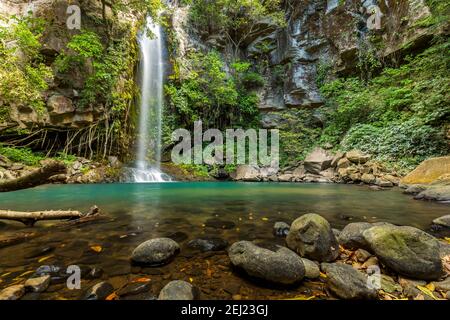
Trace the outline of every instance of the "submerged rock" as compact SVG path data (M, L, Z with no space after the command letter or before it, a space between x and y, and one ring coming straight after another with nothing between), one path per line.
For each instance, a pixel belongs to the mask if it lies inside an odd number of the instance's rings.
M228 242L226 240L216 237L207 237L203 238L200 238L189 241L187 245L188 247L199 250L203 252L212 251L218 251L223 250L228 246Z
M305 268L301 258L294 252L284 247L274 245L269 248L260 247L248 241L241 241L235 243L230 247L228 252L231 263L235 266L244 270L248 275L265 280L270 282L287 285L299 282L305 275Z
M441 226L448 228L450 228L450 215L446 215L433 220L433 224Z
M335 261L339 254L339 245L328 221L319 215L315 214L305 214L293 222L286 239L287 245L288 247L296 252L301 256L313 260L323 262Z
M110 283L106 282L101 282L97 284L88 289L84 296L83 300L105 300L109 295L113 293L114 289L112 285Z
M211 218L213 219L209 219L205 222L205 226L217 229L232 229L236 226L234 222L230 221L221 220L216 218Z
M327 284L329 289L340 298L345 299L376 299L376 290L368 286L369 280L368 276L356 270L352 266L342 263L335 263L331 264L327 263L323 263L321 266L322 270L326 273L327 279Z
M158 300L195 300L198 294L193 286L189 282L179 280L175 280L168 283L161 291L159 295Z
M286 237L288 233L290 228L289 224L288 224L284 222L275 222L273 229L273 234L278 237Z
M24 285L26 290L34 292L42 292L46 290L50 284L51 279L51 275L46 275L39 277L35 278L31 278L26 281Z
M417 279L430 280L435 280L440 278L443 273L441 260L439 255L440 251L439 242L432 236L418 229L406 226L402 227L391 225L382 225L373 227L364 231L363 235L370 248L384 264L400 274Z
M168 263L180 250L178 243L171 239L167 238L157 238L146 241L138 246L133 252L131 257L132 261L138 264L148 265L153 266L162 265Z
M148 292L150 289L150 281L146 282L137 282L129 283L119 290L117 293L118 296L123 297L134 295L138 295L139 294Z
M14 285L9 287L8 287L0 291L0 300L17 300L21 298L25 293L25 289L24 285Z

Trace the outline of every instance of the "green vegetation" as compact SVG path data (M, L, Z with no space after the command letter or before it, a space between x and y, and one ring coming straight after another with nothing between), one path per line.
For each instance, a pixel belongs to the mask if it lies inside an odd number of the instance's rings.
M41 160L45 159L44 155L40 153L35 153L29 148L19 148L4 146L0 143L0 154L6 157L10 160L16 162L22 163L26 165L33 166L38 165Z
M251 71L249 63L241 62L232 63L231 75L225 72L225 65L219 53L214 50L207 53L191 53L188 58L190 70L182 80L180 75L175 73L171 78L169 83L164 87L169 100L169 113L173 114L172 122L179 127L192 128L193 122L201 119L205 127L224 128L228 126L250 126L255 123L258 114L257 105L258 100L255 93L250 89L261 85L262 80L261 76Z
M40 114L45 107L42 92L48 88L48 84L52 79L53 76L50 68L43 63L43 58L39 51L41 47L39 40L42 35L45 24L42 19L33 18L29 16L21 18L14 17L8 22L12 24L7 27L0 27L0 72L0 94L2 102L0 106L0 121L7 120L9 113L9 109L11 105L30 107Z
M327 99L327 105L321 110L326 118L324 129L319 143L330 143L337 148L346 150L356 148L373 154L380 159L390 162L399 162L405 165L415 165L426 158L449 153L448 146L445 142L445 135L450 122L449 95L450 84L448 76L448 71L450 64L450 58L448 54L450 47L450 41L441 39L431 47L417 56L408 58L406 63L398 68L385 68L381 74L366 83L357 78L339 78L333 81L325 83L321 88L322 93Z

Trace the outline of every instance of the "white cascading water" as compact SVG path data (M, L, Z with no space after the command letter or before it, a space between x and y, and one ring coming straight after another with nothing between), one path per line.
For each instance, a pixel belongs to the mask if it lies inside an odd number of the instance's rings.
M147 182L161 182L170 181L170 177L160 171L161 152L161 124L163 101L163 88L164 66L163 57L164 43L162 37L162 27L153 22L152 18L148 17L146 21L146 27L150 32L144 31L140 34L138 39L141 52L140 71L141 78L140 83L141 94L140 101L139 130L137 140L137 150L135 167L131 169L132 178L134 182L142 183ZM147 160L150 155L153 160L151 165Z

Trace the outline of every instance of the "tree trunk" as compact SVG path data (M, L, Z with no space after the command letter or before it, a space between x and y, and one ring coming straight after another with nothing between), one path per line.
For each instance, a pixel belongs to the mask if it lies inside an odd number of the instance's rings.
M25 212L6 210L0 210L0 219L20 221L21 222L28 226L33 226L37 221L42 220L77 220L83 218L92 217L98 213L99 211L97 206L93 206L88 213L84 214L78 211L45 211L29 212Z
M67 172L66 171L66 167L63 162L54 161L50 161L41 168L35 170L24 176L20 177L16 179L6 181L0 183L0 192L5 192L18 190L23 189L30 188L47 183L49 178L55 175Z

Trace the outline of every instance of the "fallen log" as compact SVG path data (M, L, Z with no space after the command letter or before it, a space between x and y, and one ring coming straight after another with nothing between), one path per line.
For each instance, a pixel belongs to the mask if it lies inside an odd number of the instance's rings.
M0 183L0 192L16 191L22 189L30 188L47 183L50 177L59 174L66 172L66 167L64 163L58 161L50 160L42 167L33 171L28 174L13 180L8 180Z
M50 211L24 212L7 210L0 210L0 219L18 221L23 223L28 226L34 226L35 223L40 220L74 220L92 216L98 213L98 206L93 206L88 213L84 214L78 211L61 211L63 210L55 211L52 210Z

